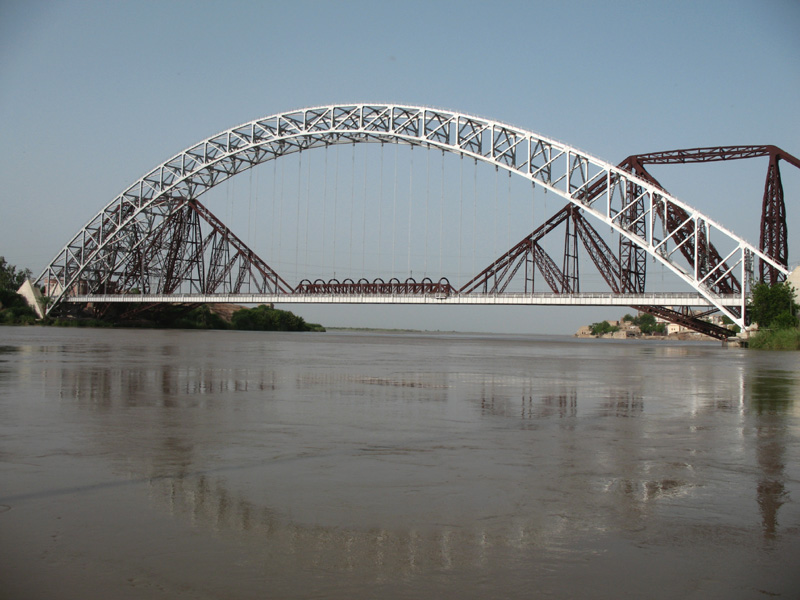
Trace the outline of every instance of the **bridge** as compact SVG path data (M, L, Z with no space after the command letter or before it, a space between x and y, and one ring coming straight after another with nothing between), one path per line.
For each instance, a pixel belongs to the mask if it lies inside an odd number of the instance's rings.
M419 106L352 104L309 108L277 114L231 128L195 144L154 168L103 207L57 254L36 281L49 297L48 314L58 314L89 303L97 309L119 302L154 303L368 303L373 304L629 306L724 340L730 331L706 321L704 317L717 312L744 328L750 290L757 281L778 282L787 278L788 236L779 162L800 168L800 160L774 146L743 146L689 149L630 156L615 166L558 141L507 124L461 113ZM647 165L733 160L769 157L758 248L671 194L647 171ZM199 198L227 186L230 194L235 176L250 172L246 235L238 235ZM272 163L271 216L257 219L259 186L253 187L254 166ZM669 275L673 289L648 289L648 261ZM357 176L356 146L379 148L379 158L365 154ZM548 195L561 201L557 212L538 220ZM463 269L470 256L474 265L479 254L489 257L482 271ZM294 284L281 275L294 255ZM269 249L252 248L259 235L269 239ZM395 147L393 164L386 165L385 146ZM415 161L414 149L425 149L424 166ZM317 156L317 183L312 183L312 156ZM601 281L606 288L587 290L590 281ZM400 172L400 147L409 149ZM352 152L339 168L342 147ZM222 208L234 214L233 197ZM438 247L439 274L432 276ZM473 168L471 190L464 183Z

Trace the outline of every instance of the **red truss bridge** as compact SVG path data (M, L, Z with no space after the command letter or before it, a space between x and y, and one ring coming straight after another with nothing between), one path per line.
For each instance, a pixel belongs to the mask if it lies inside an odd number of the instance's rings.
M615 166L565 144L510 125L461 113L417 106L354 104L316 107L277 114L229 129L193 145L150 171L106 205L58 252L36 281L49 297L48 314L57 314L91 302L97 308L120 302L153 303L368 303L372 304L591 305L630 306L724 340L730 330L702 319L715 311L744 328L750 287L757 281L780 282L787 278L788 238L780 161L800 169L800 160L774 146L739 146L689 149L630 156ZM281 163L314 149L325 156L323 203L312 208L310 191L303 192L303 163L297 168L297 198L281 199L280 211L297 212L291 227L277 221L275 207L268 227L271 237L289 238L294 227L295 257L321 237L321 263L349 243L351 260L346 278L334 263L328 274L319 277L319 265L306 260L307 275L297 266L291 283L281 273L275 258L260 255L199 200L205 193L260 164ZM752 245L721 224L671 195L646 169L650 165L738 160L761 157L769 160L764 191L759 246ZM443 198L458 185L464 186L463 161L490 167L530 186L531 194L518 219L509 194L507 221L509 233L523 222L532 223L525 234L485 263L484 269L464 276L461 268L429 277L428 261L434 262L436 238L440 266L445 252L452 263L475 255L481 229L498 231L497 177L494 207L476 191L471 205L462 196L455 216ZM415 174L399 176L395 153L393 194L385 193L383 147L389 145L426 149L442 156L442 176L432 184L429 161L424 175L408 185L408 209L398 218L398 180ZM356 210L355 149L353 153L349 205L338 191L339 174L329 182L328 155L338 147L377 144L381 150L380 168L364 163L362 220ZM379 259L388 238L392 238L391 276L375 276L352 267L353 240L359 232L363 267L367 256ZM539 224L521 214L542 204L533 194L537 189L561 200L562 207ZM648 289L648 262L670 275L675 289ZM408 270L396 276L398 222L407 238ZM460 158L459 184L446 184L444 155ZM473 238L464 248L464 206L472 213ZM412 253L424 262L423 276L412 276ZM367 196L367 182L380 177L380 192ZM605 289L586 290L587 277L603 281ZM424 208L412 209L414 194L425 197ZM311 223L322 212L322 224L313 236ZM378 212L378 221L367 226L367 212ZM558 235L557 252L544 243ZM443 200L431 209L431 196L438 194ZM424 243L412 241L424 228ZM368 249L369 240L377 235L377 247Z

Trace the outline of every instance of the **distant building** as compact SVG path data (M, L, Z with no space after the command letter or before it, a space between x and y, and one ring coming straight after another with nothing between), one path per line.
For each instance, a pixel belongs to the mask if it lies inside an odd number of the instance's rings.
M667 323L666 329L667 335L677 334L689 331L686 327L676 323Z

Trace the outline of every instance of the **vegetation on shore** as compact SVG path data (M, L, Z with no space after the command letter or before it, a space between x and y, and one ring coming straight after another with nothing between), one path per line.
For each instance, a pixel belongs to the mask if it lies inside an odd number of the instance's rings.
M797 316L800 306L796 301L796 291L787 281L770 286L761 282L753 286L751 299L747 312L750 322L758 324L758 330L745 340L747 347L760 350L800 350L800 322ZM657 323L653 315L643 314L636 317L626 314L621 320L638 326L643 335L664 335L666 327L664 323ZM618 331L619 327L613 326L607 321L590 324L591 335L600 336ZM739 327L731 327L731 334L739 333ZM723 322L730 325L732 320L723 317Z
M37 322L37 315L28 305L24 298L12 290L4 289L0 289L0 324L33 324Z
M262 305L252 308L241 308L232 313L230 321L209 306L205 304L188 309L184 306L162 306L132 314L130 306L122 304L114 306L112 312L102 318L84 317L64 318L66 317L48 318L37 321L36 316L20 295L13 294L23 306L16 304L12 307L0 310L0 324L33 324L66 327L100 327L182 329L202 329L227 330L324 332L325 328L318 324L308 323L301 317L292 313Z
M112 305L101 318L83 315L71 318L60 317L37 320L37 316L17 290L32 273L27 269L20 269L7 263L4 257L0 256L0 324L11 325L45 325L67 327L140 327L191 329L244 330L267 331L326 331L320 324L307 323L303 318L290 312L263 305L252 308L241 308L224 316L207 304L193 307L167 305L148 308L126 304Z
M593 323L589 326L591 334L595 336L601 336L610 333L614 333L620 330L620 327L611 325L607 320L601 322Z
M638 327L642 334L647 335L662 335L666 334L666 323L657 323L654 315L647 313L643 313L635 317L634 317L629 314L624 315L622 320Z
M759 350L800 350L800 329L796 328L786 328L788 329L768 330L762 330L750 337L748 348Z
M0 256L0 324L32 324L36 322L37 315L28 305L24 298L15 292L32 273L27 269L19 269L14 265L8 264L4 256Z
M309 331L324 332L325 328L321 324L308 323L301 317L290 312L277 309L264 305L260 305L251 309L242 308L233 313L231 321L231 329L257 331Z
M623 316L622 321L638 327L640 332L644 335L664 335L666 332L666 327L664 323L657 323L655 317L650 314L644 313L635 317L629 314ZM598 323L593 323L589 326L591 334L597 336L601 336L605 334L614 333L620 330L620 326L612 325L607 321L603 321Z
M800 330L798 324L797 312L800 307L797 303L794 289L787 281L770 286L763 282L754 285L751 303L748 307L748 313L752 321L759 323L759 331L752 336L749 341L749 347L753 349L766 350L800 350Z

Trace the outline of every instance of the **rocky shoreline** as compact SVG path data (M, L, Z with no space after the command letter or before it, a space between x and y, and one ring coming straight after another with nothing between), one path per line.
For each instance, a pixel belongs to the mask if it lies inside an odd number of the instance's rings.
M718 341L717 339L697 332L682 332L667 334L651 334L645 335L640 332L636 334L629 334L622 330L616 332L597 335L582 331L590 326L584 326L575 333L573 337L582 338L609 339L616 339L627 340L631 339L642 340L671 341Z

